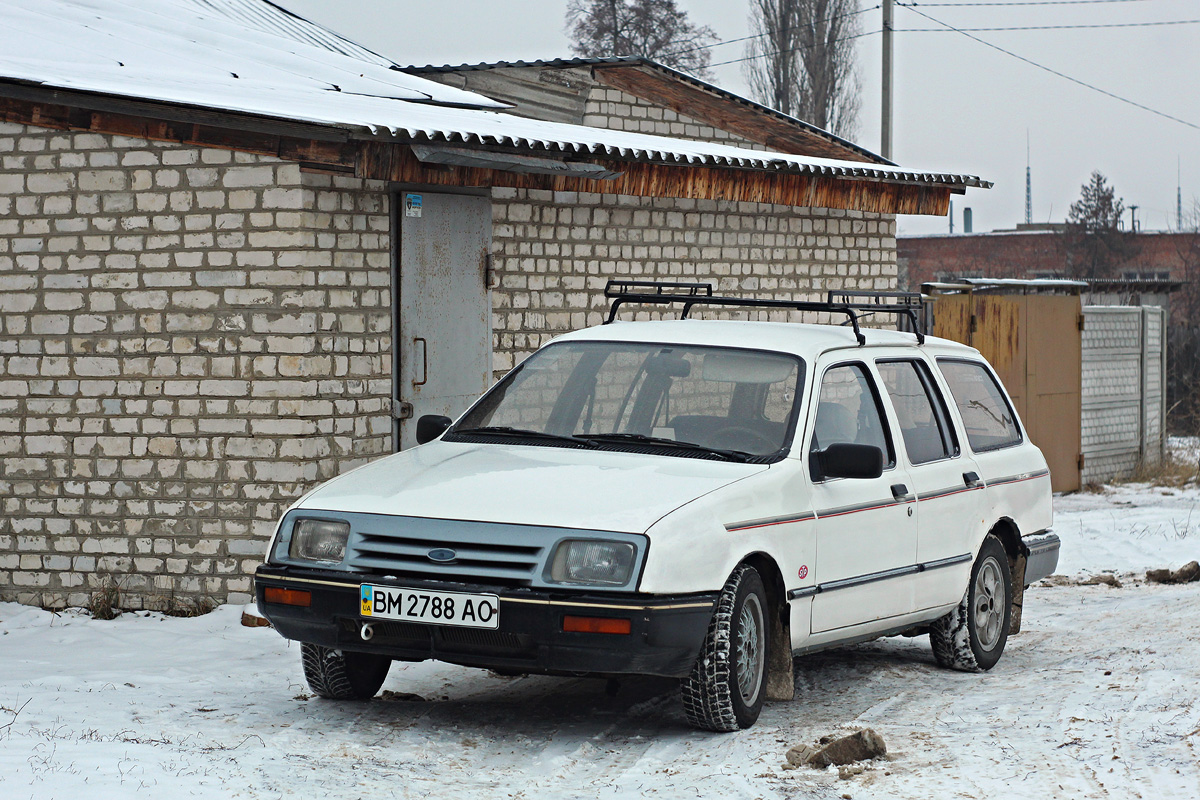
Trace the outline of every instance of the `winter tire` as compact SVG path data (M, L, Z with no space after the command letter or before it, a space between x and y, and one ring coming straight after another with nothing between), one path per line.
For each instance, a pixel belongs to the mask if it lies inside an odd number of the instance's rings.
M969 586L960 604L950 612L933 623L930 628L930 640L935 657L940 666L966 671L984 671L993 667L1002 655L1009 631L1012 609L1012 579L1008 558L1003 546L995 536L988 535L973 566Z
M750 566L740 565L728 579L718 599L700 654L689 675L681 684L682 701L689 722L694 728L720 732L730 732L750 727L758 718L765 698L769 608L763 582L758 572Z
M363 700L372 698L379 690L385 680L391 664L391 659L385 656L336 650L309 643L301 643L302 663L305 677L313 693L324 698L338 700Z

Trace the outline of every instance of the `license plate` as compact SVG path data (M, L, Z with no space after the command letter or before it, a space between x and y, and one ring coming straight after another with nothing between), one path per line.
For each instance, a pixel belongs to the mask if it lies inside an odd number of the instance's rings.
M429 624L498 629L499 600L496 595L449 592L440 592L376 586L363 584L360 592L362 617L378 619L401 620Z

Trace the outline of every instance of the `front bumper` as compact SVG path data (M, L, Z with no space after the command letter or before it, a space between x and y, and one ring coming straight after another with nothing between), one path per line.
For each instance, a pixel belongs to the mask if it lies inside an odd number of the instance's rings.
M518 673L687 676L696 660L708 628L717 593L667 597L657 595L615 596L387 579L325 570L264 565L256 573L256 597L259 609L285 638L332 648L387 655L397 660L416 661L435 659L456 664ZM379 586L498 594L500 601L499 630L491 630L361 618L359 587L364 581ZM564 615L627 618L631 623L630 635L563 632ZM264 592L270 586L311 591L310 607L266 603ZM375 635L367 642L359 635L364 621L372 622Z

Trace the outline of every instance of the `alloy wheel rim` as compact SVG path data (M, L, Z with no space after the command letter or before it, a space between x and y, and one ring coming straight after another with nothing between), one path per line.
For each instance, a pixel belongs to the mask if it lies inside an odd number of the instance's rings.
M738 689L744 703L749 706L754 704L761 689L765 646L762 606L757 595L751 594L745 598L738 620L738 632L736 656Z
M994 557L988 557L980 567L975 580L974 602L972 611L978 642L982 649L991 651L1001 639L1004 618L1005 600L1005 593L1000 566Z

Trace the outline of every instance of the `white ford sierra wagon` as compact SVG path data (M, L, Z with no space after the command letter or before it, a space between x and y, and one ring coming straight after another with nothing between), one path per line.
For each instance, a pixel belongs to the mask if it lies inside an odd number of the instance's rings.
M846 317L852 326L684 319L607 324L561 336L532 354L456 420L425 416L419 423L421 445L337 477L302 498L283 516L255 582L259 607L283 636L300 642L306 678L315 694L334 699L368 699L380 689L392 662L434 659L515 674L657 675L681 678L682 705L692 726L728 732L754 724L766 699L792 698L792 657L883 636L928 634L937 662L960 670L987 670L998 662L1009 634L1019 629L1023 588L1055 570L1060 540L1052 533L1050 474L992 369L972 347L911 333L858 328L863 310L912 315L912 297L893 293L860 303L846 293L815 304L713 297L707 285L625 283L609 285L614 314L627 303L682 304L684 311L716 305L817 310Z

